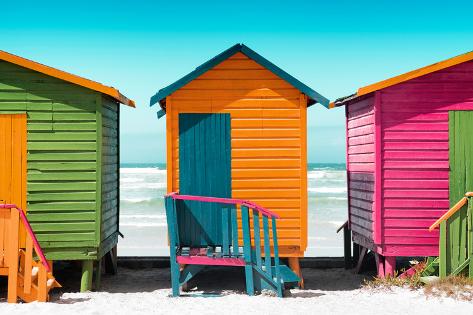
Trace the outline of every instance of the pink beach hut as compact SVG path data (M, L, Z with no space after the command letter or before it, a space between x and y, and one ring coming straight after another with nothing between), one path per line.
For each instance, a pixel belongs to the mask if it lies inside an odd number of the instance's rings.
M358 89L357 93L331 103L331 107L345 106L347 142L347 171L349 198L349 223L355 248L361 249L360 259L368 249L375 253L379 275L392 274L396 263L396 257L407 256L439 256L439 230L429 231L430 226L469 191L473 189L473 51L423 68L419 69ZM453 229L446 239L458 238ZM458 226L465 224L464 219L459 217Z

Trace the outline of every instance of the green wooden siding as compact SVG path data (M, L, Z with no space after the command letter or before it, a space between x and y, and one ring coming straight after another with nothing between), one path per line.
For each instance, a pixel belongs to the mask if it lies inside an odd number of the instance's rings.
M119 136L118 116L119 106L116 102L105 96L102 99L102 146L101 163L102 167L101 186L101 203L102 207L101 220L101 247L100 254L102 255L108 251L117 244L118 238L118 212L119 202L118 198L119 182L118 148Z
M119 154L113 146L113 138L118 131L108 126L113 121L117 106L109 101L104 106L103 120L101 110L103 98L101 94L12 64L0 60L0 113L27 112L28 169L27 184L28 217L49 259L87 259L96 258L101 240L113 230L113 213L116 201L109 201L116 194L117 184L108 185L112 177L111 173L117 168L110 165L114 159L113 154ZM101 179L99 159L106 171L102 182L104 189L96 186ZM104 134L102 150L98 149L97 138L100 133ZM103 214L97 211L97 202L107 209ZM102 151L107 152L104 157L97 155ZM101 225L106 228L100 236ZM101 119L105 127L98 123ZM103 194L96 195L101 189Z
M473 191L473 140L471 136L473 133L473 112L469 111L451 111L449 114L449 144L450 150L449 154L450 164L450 177L449 190L450 206L454 205L463 197L466 192ZM459 267L465 260L467 256L467 206L465 206L451 217L447 223L448 229L446 239L441 240L446 246L446 250L443 250L445 267L444 272L449 274ZM444 224L443 229L446 229Z

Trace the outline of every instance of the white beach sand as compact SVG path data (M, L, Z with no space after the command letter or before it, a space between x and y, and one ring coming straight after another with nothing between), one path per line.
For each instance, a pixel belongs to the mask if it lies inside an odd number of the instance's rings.
M417 314L473 314L473 303L457 301L449 298L426 297L421 290L397 289L390 291L375 291L360 287L363 277L341 269L322 270L318 269L303 269L307 290L291 290L291 295L283 299L266 295L249 297L244 294L244 278L240 270L217 269L212 272L205 272L192 283L200 285L180 298L170 298L169 269L148 269L136 270L120 268L117 276L103 276L101 292L79 293L67 293L73 288L78 288L78 279L66 281L63 291L56 290L51 303L9 304L0 302L0 314L25 314L29 312L36 314L180 314L188 313L199 314L295 314Z

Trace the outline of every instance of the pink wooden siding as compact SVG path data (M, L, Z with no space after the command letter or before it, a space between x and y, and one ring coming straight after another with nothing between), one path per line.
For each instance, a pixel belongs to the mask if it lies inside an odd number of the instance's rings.
M374 152L375 148L374 141L374 98L371 97L346 107L347 125L347 176L349 191L349 218L352 231L356 239L362 239L364 244L372 245L373 241L373 212L374 190L374 165L375 159Z
M350 172L374 172L374 114L373 97L372 97L354 104L347 106L347 129L348 145L347 149L349 169Z
M449 208L449 175L448 110L473 110L473 62L468 62L381 90L378 95L381 106L382 142L382 212L381 250L386 256L393 255L438 255L438 231L429 232L427 228Z

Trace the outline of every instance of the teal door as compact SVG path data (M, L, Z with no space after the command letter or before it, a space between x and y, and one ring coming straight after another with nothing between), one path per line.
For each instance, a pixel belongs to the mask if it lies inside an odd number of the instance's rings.
M231 198L231 137L230 114L179 114L179 193L183 195L187 194L192 195ZM218 205L185 200L178 205L179 236L181 245L197 247L222 245L222 206Z

